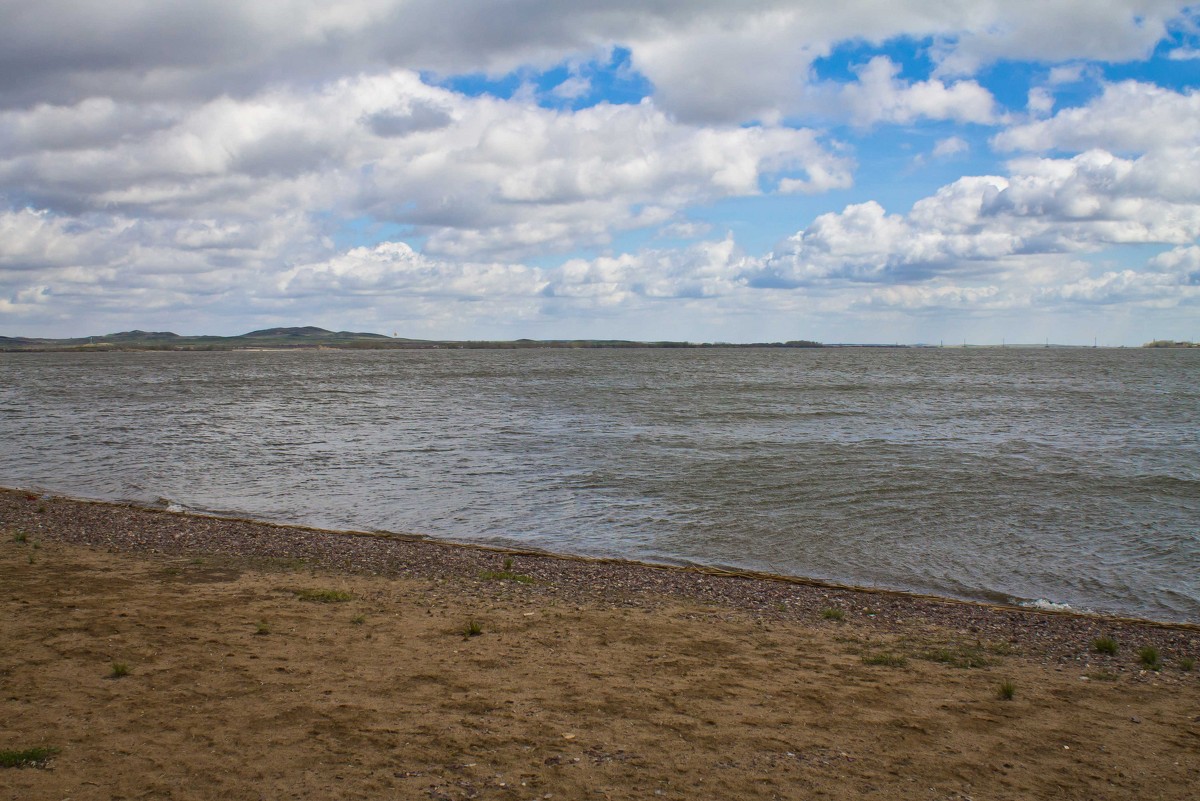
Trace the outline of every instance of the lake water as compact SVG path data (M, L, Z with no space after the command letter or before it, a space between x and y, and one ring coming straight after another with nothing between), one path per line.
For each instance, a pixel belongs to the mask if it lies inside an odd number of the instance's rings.
M1109 613L1200 623L1200 350L1014 349L700 349L694 350L352 351L169 353L0 354L0 483L90 498L125 500L331 528L419 533L439 538L672 563L704 563L981 600L1052 603Z

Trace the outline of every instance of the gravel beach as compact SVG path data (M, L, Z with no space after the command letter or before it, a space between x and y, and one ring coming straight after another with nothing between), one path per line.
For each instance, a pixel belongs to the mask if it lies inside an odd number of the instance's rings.
M646 798L1070 798L1189 797L1200 780L1200 628L1002 607L785 579L478 548L404 537L322 531L1 490L0 511L5 653L0 664L6 725L0 752L46 746L50 757L0 772L0 798ZM1100 638L1112 641L1115 654L1096 650Z

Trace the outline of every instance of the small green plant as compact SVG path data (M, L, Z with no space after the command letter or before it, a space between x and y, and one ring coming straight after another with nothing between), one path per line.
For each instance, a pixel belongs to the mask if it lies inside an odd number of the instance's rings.
M1161 669L1161 664L1160 653L1156 647L1147 645L1138 649L1138 657L1141 664L1149 669L1157 671Z
M1179 660L1179 669L1185 672L1191 672L1195 666L1195 659L1191 657L1184 657Z
M59 749L52 747L37 747L23 750L0 750L0 768L44 767L46 763Z
M1004 680L999 686L997 694L997 697L1002 700L1012 700L1015 694L1015 684L1010 680Z
M471 620L463 627L462 632L464 638L468 638L481 635L483 632L483 627L477 620Z
M947 647L934 649L920 654L921 658L931 661L966 669L990 666L995 661L985 656L979 647L967 646L958 646L953 648Z
M1093 648L1096 652L1111 655L1116 654L1118 646L1116 641L1112 638L1108 636L1103 636L1094 640L1092 644Z
M503 562L503 570L507 572L511 571L513 566L513 559L510 557L506 557Z
M862 657L863 663L867 665L874 665L890 667L904 667L908 664L905 656L899 654L889 653L881 653L883 654L866 655Z
M527 575L512 572L507 569L502 571L483 571L480 575L481 578L487 580L503 580L514 581L525 584L529 584L533 583L534 579Z
M1014 647L1011 642L997 641L987 641L983 643L984 649L989 653L999 656L1005 656L1014 653Z
M822 618L827 620L840 621L844 620L845 614L843 610L836 608L827 608L822 610Z
M16 543L26 543L28 538L25 532L18 531L14 533L12 537L12 541Z
M298 599L305 601L325 603L332 603L349 601L352 597L350 593L344 591L327 589L321 590L305 589L307 590L300 590L295 593Z
M353 617L350 622L355 625L361 625L365 623L366 617L364 614L360 614Z
M270 627L266 620L260 620L256 625L255 635L264 636L270 634Z
M47 507L43 504L44 505L39 505L37 508L37 512L40 514L45 514L47 510Z
M130 670L127 664L122 662L114 662L111 669L110 678L116 679L125 677L129 675Z

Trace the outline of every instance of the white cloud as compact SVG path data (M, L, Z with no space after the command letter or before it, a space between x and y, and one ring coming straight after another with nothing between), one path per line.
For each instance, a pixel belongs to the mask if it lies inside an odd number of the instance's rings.
M306 317L355 310L356 319L403 319L420 326L543 320L577 310L616 315L638 308L653 322L666 308L760 318L762 308L790 315L864 308L931 310L1098 303L1193 303L1200 200L1192 176L1200 173L1200 95L1131 82L1112 84L1081 108L1055 108L1055 88L1094 76L1093 58L1109 63L1144 57L1185 12L1176 0L1035 0L961 5L899 0L822 4L785 0L572 3L514 0L501 13L483 0L288 0L258 5L222 0L175 4L48 0L0 9L0 296L0 310L27 320L127 313L134 305L169 322L183 314ZM1006 124L991 93L972 77L982 65L1025 58L1050 66L1046 82L1029 93L1027 119L994 137L995 148L1020 154L1000 176L963 177L898 214L861 194L841 212L821 215L765 259L746 256L731 239L582 258L636 230L693 238L704 233L688 211L766 192L817 194L853 186L853 149L782 120L865 126L941 123L933 150L915 158L948 158L969 150L955 124ZM847 84L819 80L814 61L848 43L881 48L896 39L931 43L932 76L906 78L886 56L870 59ZM601 93L590 64L605 63L615 46L626 48L652 95L640 104L557 111L537 107ZM431 85L421 75L449 77L475 71L523 83L512 98L471 97ZM1149 264L1101 264L1104 250L1132 243L1172 247ZM566 66L568 78L547 90L541 70ZM794 197L782 205L810 218L814 206ZM576 255L554 268L553 253Z
M1051 118L1014 126L994 137L993 145L1001 150L1045 151L1050 150L1079 151L1094 148L1137 153L1168 147L1200 145L1200 92L1191 91L1180 93L1151 84L1127 81L1105 85L1101 95L1084 106L1061 109Z
M1032 117L1046 117L1053 111L1055 100L1053 93L1043 87L1034 87L1028 91L1027 109Z
M962 137L953 136L938 140L935 145L932 151L933 156L939 158L947 158L970 151L970 146Z
M1166 33L1168 22L1181 18L1186 5L1172 0L1147 0L1141 3L1122 0L1068 0L1040 3L1035 0L1020 0L1001 4L971 5L972 18L945 44L940 67L945 74L972 74L982 66L1002 59L1054 62L1089 60L1119 62L1146 58Z
M551 94L559 99L570 100L578 99L587 95L592 91L591 83L586 77L575 75L566 79L552 89Z
M1058 62L1082 59L1121 61L1145 57L1187 7L1178 0L1020 0L1004 3L930 4L925 0L860 0L837 4L815 4L798 0L751 0L734 4L712 0L615 0L600 4L561 3L556 0L515 0L500 12L487 0L347 0L334 7L317 0L289 0L264 4L203 0L168 7L144 2L45 1L0 14L0 106L23 107L41 101L68 106L92 97L147 100L253 96L285 74L296 86L326 83L331 77L389 68L426 70L445 75L481 71L495 75L525 66L546 67L620 44L631 49L634 65L653 82L661 108L685 121L774 121L780 115L801 110L813 60L828 54L837 43L852 40L880 43L899 37L936 40L933 54L943 75L966 75L1000 59Z
M1194 286L1200 287L1200 246L1190 245L1172 249L1156 256L1150 260L1149 265L1152 269L1158 272L1176 275L1184 282Z
M873 200L818 217L810 226L785 241L755 269L749 280L756 286L830 288L858 285L868 286L864 302L916 307L953 298L963 302L1026 304L1054 302L1147 302L1152 300L1169 305L1196 299L1195 241L1200 237L1200 189L1175 179L1179 174L1192 175L1200 168L1200 152L1192 154L1190 165L1174 161L1174 173L1151 157L1128 161L1101 151L1090 151L1070 159L1023 159L1012 162L1010 176L963 177L915 204L907 215L889 214ZM1172 244L1179 248L1151 262L1149 271L1110 270L1096 276L1079 256L1127 244Z
M1070 64L1052 67L1047 78L1047 84L1051 86L1058 86L1070 84L1078 82L1082 80L1089 69L1083 64Z
M886 57L877 56L858 70L858 82L841 86L840 95L852 121L860 125L868 125L883 121L902 124L908 124L920 118L980 123L989 123L995 120L994 101L990 93L974 81L962 81L948 85L936 79L912 83L898 80L899 67Z
M414 74L401 72L338 81L311 93L277 90L243 99L220 98L186 110L83 102L71 107L42 107L0 114L0 139L30 145L46 128L57 131L56 150L15 147L0 154L0 182L35 205L49 208L105 210L179 220L214 218L227 223L275 218L281 209L329 210L339 214L368 213L378 219L416 226L427 238L427 252L466 258L604 243L613 231L659 224L685 204L758 193L764 180L785 192L818 192L850 185L850 162L824 148L813 132L779 127L694 127L675 123L648 101L636 106L598 106L566 113L489 98L470 98L423 84ZM95 122L118 117L150 122L98 143Z

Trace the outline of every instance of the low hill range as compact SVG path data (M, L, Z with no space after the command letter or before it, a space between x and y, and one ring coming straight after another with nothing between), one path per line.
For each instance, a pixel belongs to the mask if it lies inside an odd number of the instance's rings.
M0 352L43 351L219 351L242 350L345 349L534 349L639 348L818 348L826 347L913 348L938 348L942 345L858 344L829 344L808 340L794 340L783 342L733 343L700 343L676 341L642 341L607 339L536 340L530 339L504 340L423 340L365 332L333 331L314 326L265 328L234 336L198 335L180 335L173 332L132 330L96 336L60 339L0 336ZM1009 343L1005 345L953 345L952 348L1071 348L1094 347L1035 343L1023 345ZM1156 340L1145 344L1142 348L1198 348L1200 344L1188 341Z
M822 347L821 343L804 340L784 342L744 344L669 342L641 342L625 340L549 340L475 341L421 340L365 332L333 331L314 326L264 328L235 336L185 336L170 332L127 331L99 336L59 339L0 336L0 351L182 351L330 349L513 349L536 348L612 348L765 347Z

